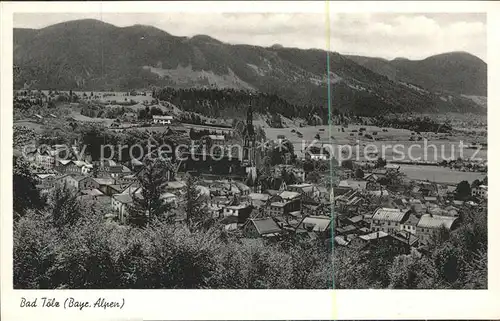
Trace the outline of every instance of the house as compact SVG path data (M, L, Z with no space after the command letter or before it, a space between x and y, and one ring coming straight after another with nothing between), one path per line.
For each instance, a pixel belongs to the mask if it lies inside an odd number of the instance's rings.
M320 196L320 191L315 185L306 183L302 183L304 184L296 184L288 185L287 188L288 191L295 192L301 194L306 195L312 198L316 198Z
M417 199L411 199L408 201L408 205L417 213L421 213L426 211L427 209L427 205L422 202L421 200Z
M273 217L284 216L288 213L292 211L291 208L291 202L271 202L267 207L266 211L269 216Z
M173 116L167 115L168 116L160 115L153 115L153 124L168 125L172 124L173 120Z
M144 164L144 163L139 160L135 158L132 158L130 161L130 165L132 170L134 171L138 171L143 168Z
M353 190L353 189L347 186L338 186L333 188L333 195L335 195L335 197L339 195L342 195L347 193ZM330 194L332 194L331 192Z
M429 196L436 196L437 194L437 185L429 182L421 182L419 188L418 192L424 197Z
M344 169L339 175L341 180L346 180L355 178L354 177L354 171L350 169Z
M177 207L177 196L173 194L168 192L165 192L160 195L160 199L164 201L162 202L169 204L174 207Z
M255 208L259 208L265 206L270 197L270 195L261 193L251 193L247 195L251 203Z
M340 227L336 227L335 230L335 235L340 235L338 236L345 235L356 234L357 228L353 225L348 225L346 226Z
M450 205L444 208L445 212L446 213L442 215L454 217L459 217L459 215L460 213L458 208L454 206Z
M420 219L417 225L416 234L417 236L423 244L428 244L432 237L438 233L440 228L444 228L449 231L453 230L457 225L457 217L445 216L438 215L424 214Z
M224 206L217 204L212 203L208 203L207 205L206 203L206 210L207 210L210 217L214 218L218 218L222 217L224 208Z
M414 235L416 234L417 225L420 219L420 218L415 215L416 214L411 213L406 221L402 222L401 225L401 230L404 231L408 232Z
M425 202L428 203L433 204L437 204L438 202L438 198L435 196L425 196L423 197Z
M128 214L129 208L133 203L135 198L139 199L143 199L142 192L142 187L131 185L121 192L117 194L112 194L112 208L118 215L118 217L121 222L125 222L127 218ZM177 203L177 197L173 194L165 192L160 195L160 199L165 203L171 204L175 207Z
M103 192L98 189L89 189L87 190L82 190L81 192L82 196L88 196L94 198L96 198L102 196L106 196Z
M56 177L56 174L50 173L37 173L36 176L37 183L43 186L53 186L54 181Z
M268 215L272 217L280 216L284 216L291 212L297 211L301 211L301 199L300 194L295 192L284 191L274 196L270 196L267 202L268 203L267 210Z
M93 169L93 165L88 163L84 161L77 160L73 160L72 163L75 165L66 168L72 173L74 168L74 172L77 173L84 175L88 175Z
M390 234L401 229L401 224L407 220L409 216L411 211L406 209L390 208L378 208L373 215L371 219L371 230L375 232L382 231Z
M99 185L93 178L86 176L76 175L73 174L69 175L65 175L63 179L63 183L66 184L67 187L75 189L79 191L96 189L100 186Z
M174 192L181 191L187 185L182 181L169 181L167 184L166 189L167 191Z
M379 169L374 169L372 172L372 173L377 175L379 178L386 177L389 171L387 169L383 168L377 168Z
M130 169L127 167L122 165L118 165L109 168L108 175L113 178L119 178L128 175L132 173ZM167 175L167 179L171 178L170 177L169 175L170 173L168 170Z
M344 194L335 197L335 205L339 210L344 211L348 211L357 209L363 202L363 199L357 189L356 189Z
M323 238L327 238L331 236L332 232L332 223L333 221L331 217L327 216L305 216L299 224L297 228L297 232L300 232L300 230L310 232L315 232L319 236Z
M98 189L102 191L104 194L109 195L108 190L107 190L109 186L115 184L115 180L112 178L93 178L96 183L97 181L98 187Z
M73 162L70 160L62 159L58 159L55 163L55 170L62 174L65 174L70 172L67 169L67 167Z
M373 196L380 197L390 196L388 190L384 189L380 188L382 189L370 190L368 190L367 193Z
M374 173L368 173L364 175L363 180L375 183L377 183L383 176L381 177L378 175Z
M482 198L487 199L487 197L488 187L485 185L479 185L481 186L474 187L472 190L472 196L478 197Z
M361 235L360 235L354 239L351 240L350 245L351 246L357 248L363 248L371 244L376 244L384 240L389 237L389 234L383 231L376 231L369 234Z
M251 190L250 187L243 183L238 181L234 181L233 184L239 189L240 193L240 195L245 196L249 195Z
M123 223L125 222L128 215L128 207L133 203L133 199L131 195L127 194L115 194L112 196L112 200L111 202L113 211L117 212L119 221Z
M87 166L93 166L83 161L73 160L58 160L58 165L56 169L60 172L63 173L67 174L84 175L85 172L86 174L90 173L90 170L92 168ZM82 169L82 168L86 167L86 169Z
M253 219L249 219L243 227L242 231L244 236L248 238L255 238L264 237L268 238L277 237L282 233L282 229L278 225L272 218L257 218Z
M232 198L225 196L217 196L211 195L211 197L209 201L208 202L209 205L213 206L217 206L222 207L229 206L234 204L234 198Z
M278 195L281 200L286 201L300 201L301 196L300 193L296 192L286 191L284 191L278 194Z
M208 137L213 145L223 146L225 142L225 138L224 135L208 135Z
M56 152L53 150L48 149L45 149L41 150L37 150L35 154L34 155L34 160L35 164L46 169L49 169L54 168L55 164L55 160Z
M305 152L304 155L306 159L317 160L328 160L328 154L324 153L319 153Z
M400 171L400 166L396 164L393 164L389 163L384 166L385 171L386 169L388 173L389 172L394 172L396 173Z
M367 221L365 219L363 215L357 215L347 219L348 223L358 228L368 228L370 227L370 223Z
M340 236L335 236L334 241L336 245L341 246L345 246L349 245L351 241L357 237L357 235L355 234L348 234L350 235L345 234Z
M406 254L410 253L412 247L418 247L420 239L413 234L406 231L400 231L389 235L390 239L390 244L391 248L397 252L397 253Z
M354 180L348 179L350 180L343 180L339 182L339 187L344 187L352 189L365 190L367 187L367 181L359 180Z
M126 188L130 186L132 184L114 184L110 185L107 185L105 191L103 189L103 193L104 191L106 195L110 196L115 194L119 194L123 192Z
M239 204L241 205L237 205L225 206L223 209L223 216L225 217L234 216L238 218L238 223L243 223L249 218L252 211L252 207L248 204Z

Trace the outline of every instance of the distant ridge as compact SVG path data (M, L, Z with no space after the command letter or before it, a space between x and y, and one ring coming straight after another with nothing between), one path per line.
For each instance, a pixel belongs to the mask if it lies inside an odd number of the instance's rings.
M205 35L197 35L191 38L175 36L155 27L140 25L119 27L97 20L85 19L56 24L39 30L27 29L14 29L14 63L20 67L20 76L14 84L17 89L27 85L43 89L124 90L166 86L188 88L196 87L225 88L259 91L272 94L276 94L294 104L327 106L327 86L326 63L327 52L317 49L286 48L280 45L265 47L246 45L231 45ZM341 55L330 51L330 81L334 98L332 108L362 114L376 115L385 112L423 111L428 112L455 111L485 112L475 102L460 95L464 94L477 95L486 91L486 66L479 58L469 55L452 53L430 57L421 61L387 61L382 59ZM449 92L455 99L443 99L435 90ZM407 82L427 89L423 90L401 82Z
M487 96L487 64L481 59L469 53L460 51L438 54L419 60L412 60L404 58L397 58L390 61L378 58L354 56L349 56L349 58L369 69L373 71L386 76L395 81L399 81L408 82L431 90L457 94Z

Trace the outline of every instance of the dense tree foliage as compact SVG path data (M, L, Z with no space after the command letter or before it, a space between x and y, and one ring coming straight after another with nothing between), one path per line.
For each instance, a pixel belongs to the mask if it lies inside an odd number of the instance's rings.
M160 288L328 288L332 286L332 268L328 253L319 247L306 244L269 244L241 242L217 230L191 232L186 228L158 221L144 229L107 223L101 218L95 216L82 218L72 226L66 226L61 230L54 227L48 214L31 212L14 225L14 288L68 288L75 289L136 288L145 289Z
M29 209L34 209L43 206L44 202L43 198L40 195L39 191L36 187L37 180L29 168L29 164L22 158L15 158L13 166L13 195L14 219L16 220L21 216Z
M186 111L198 113L213 118L226 117L236 115L241 117L245 115L247 109L251 104L254 111L261 114L270 114L276 117L278 113L289 118L294 118L299 117L311 121L316 114L326 121L328 117L328 110L324 107L317 105L294 105L274 94L260 93L251 93L247 91L228 89L177 89L166 87L168 88L156 89L153 93L153 97L162 100L168 101ZM276 123L282 123L274 118Z

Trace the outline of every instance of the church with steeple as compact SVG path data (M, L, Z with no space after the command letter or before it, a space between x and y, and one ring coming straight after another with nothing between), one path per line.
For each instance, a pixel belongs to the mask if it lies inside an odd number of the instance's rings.
M253 124L253 115L252 106L250 105L247 112L246 126L243 135L243 150L242 165L246 167L247 179L247 183L255 189L255 185L257 180L256 159L256 137L255 130Z
M253 124L253 115L252 106L250 105L247 112L246 126L243 135L244 139L243 152L243 163L247 164L247 166L255 166L255 145L256 139L255 130Z

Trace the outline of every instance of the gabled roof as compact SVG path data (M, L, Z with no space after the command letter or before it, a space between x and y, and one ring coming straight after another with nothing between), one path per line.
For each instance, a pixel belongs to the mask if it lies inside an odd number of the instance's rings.
M251 219L250 218L249 223L254 225L258 233L261 235L276 233L282 232L281 231L281 229L277 224L272 218L254 218L256 219Z
M381 190L380 189L376 190L372 190L368 191L369 194L375 196L388 196L389 194L389 192L385 189Z
M368 241L380 238L387 237L388 235L386 232L382 231L376 231L378 232L373 232L369 234L359 236L359 238L365 241Z
M348 219L350 222L354 224L359 222L363 220L364 219L362 215L359 215L349 218Z
M222 135L208 135L209 138L213 140L223 140L226 138Z
M292 200L297 198L300 197L300 193L287 191L283 191L283 192L279 194L280 197L286 200Z
M247 196L251 199L254 200L267 201L270 197L270 195L261 193L251 193Z
M446 216L434 215L424 214L420 219L417 225L417 227L422 228L431 228L435 229L439 228L443 226L447 229L449 230L450 229L457 218L456 217Z
M69 160L58 160L59 163L64 166L67 165L73 161Z
M272 202L270 205L270 206L275 207L283 207L288 203L282 202Z
M181 189L185 187L187 185L182 181L171 181L167 183L167 188L174 189Z
M93 190L85 190L81 191L82 194L90 196L102 196L105 194L100 191L101 190L95 189L91 189Z
M113 198L122 203L127 204L131 203L133 202L133 198L128 194L116 194L112 196L114 197Z
M244 191L248 191L250 190L250 186L249 188L246 184L236 181L232 183L237 186L237 188L243 192Z
M35 175L37 176L37 177L41 179L44 179L48 177L55 177L56 175L52 173L40 173Z
M312 227L312 230L316 232L322 232L326 231L329 227L332 221L331 217L325 216L306 216L302 221L299 226L304 229L308 230L307 226L308 227Z
M100 185L113 185L115 181L113 178L92 178Z
M390 164L386 164L384 167L384 168L389 169L394 169L399 170L400 168L400 166L396 164L394 164L388 163Z
M397 240L398 240L403 243L410 245L408 246L412 246L420 239L417 237L409 232L405 232L401 231L399 232L390 236Z
M173 116L167 115L153 115L153 119L159 119L172 120L173 118Z
M354 189L366 189L367 181L348 180L343 180L339 182L339 187L346 187Z
M403 219L405 215L409 210L403 210L395 208L378 208L372 217L373 220L379 220L395 222L401 222Z
M86 165L90 165L88 164L84 161L83 161L76 160L72 162L78 167L81 167Z

